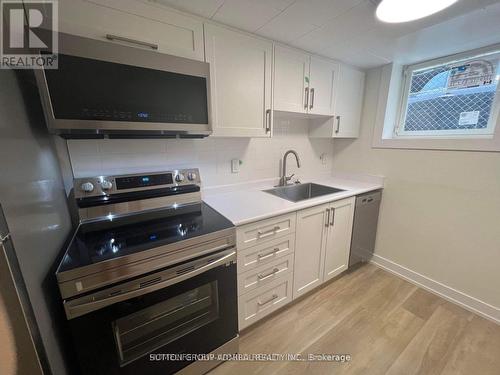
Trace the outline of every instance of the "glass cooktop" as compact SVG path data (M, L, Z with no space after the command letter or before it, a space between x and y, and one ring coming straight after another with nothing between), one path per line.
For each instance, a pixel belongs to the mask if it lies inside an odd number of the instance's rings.
M80 225L63 258L58 272L63 272L104 261L203 235L233 227L230 221L206 204L200 203L181 207L155 211L130 216L97 221Z

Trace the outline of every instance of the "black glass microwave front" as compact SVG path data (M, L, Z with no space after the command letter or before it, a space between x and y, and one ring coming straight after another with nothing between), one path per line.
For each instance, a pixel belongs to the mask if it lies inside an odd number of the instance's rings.
M46 70L45 74L54 117L57 120L111 121L148 123L208 124L207 78L171 72L63 54L58 54L58 69Z
M207 354L237 336L237 311L236 264L232 263L214 268L194 277L168 287L118 303L70 320L69 323L82 375L165 375L175 373L192 362L169 360L161 354Z

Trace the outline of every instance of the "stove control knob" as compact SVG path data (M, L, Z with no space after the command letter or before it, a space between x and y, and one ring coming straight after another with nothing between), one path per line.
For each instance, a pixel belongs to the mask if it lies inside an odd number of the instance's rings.
M197 174L193 172L189 172L188 175L188 179L191 181L196 180L197 176Z
M101 188L104 190L110 190L113 186L112 182L111 182L107 180L103 180L101 183Z
M175 178L176 182L183 182L185 178L185 177L182 173L178 173L180 174L177 174Z
M90 182L84 182L80 187L82 191L89 193L93 191L94 189L94 185Z

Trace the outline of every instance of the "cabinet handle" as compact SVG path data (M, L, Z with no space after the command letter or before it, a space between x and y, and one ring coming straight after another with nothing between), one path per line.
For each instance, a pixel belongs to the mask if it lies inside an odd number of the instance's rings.
M137 45L150 48L154 50L158 50L159 48L160 47L156 44L151 43L133 39L128 38L120 36L110 34L106 34L106 39L110 40L111 41L120 41Z
M326 216L325 227L328 227L329 226L330 216L330 209L327 208L326 211Z
M315 90L314 88L311 88L310 92L311 96L311 103L309 108L312 109L313 109L314 104Z
M277 273L279 272L279 270L278 268L274 268L272 271L265 275L261 274L258 275L258 279L261 281L273 276Z
M340 127L341 116L336 116L337 124L335 131L335 133L339 133Z
M265 254L258 254L258 260L263 260L273 256L279 251L279 248L274 248L272 252Z
M267 109L265 113L266 131L266 133L270 133L271 129L271 109Z
M306 87L305 90L305 98L304 109L306 109L307 110L309 102L309 87Z
M330 225L332 226L334 225L334 221L335 209L333 208L331 208L331 220Z
M267 300L263 302L258 301L258 306L262 306L267 304L278 298L278 295L277 294L273 294L272 297Z
M260 238L267 237L267 236L276 234L277 231L280 230L280 226L275 226L275 227L267 231L265 231L263 232L259 230L257 233L257 236Z

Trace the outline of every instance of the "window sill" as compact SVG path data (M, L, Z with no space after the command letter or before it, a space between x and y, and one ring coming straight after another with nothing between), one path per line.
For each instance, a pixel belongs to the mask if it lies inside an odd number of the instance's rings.
M466 151L500 152L500 143L498 139L476 139L424 139L420 138L416 139L408 139L395 138L391 139L386 139L374 140L372 144L373 148L411 149L432 150Z

